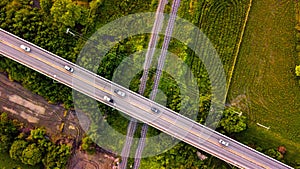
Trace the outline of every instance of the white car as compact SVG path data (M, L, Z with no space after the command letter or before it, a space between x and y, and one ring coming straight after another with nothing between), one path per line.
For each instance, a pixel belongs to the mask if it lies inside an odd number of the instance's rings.
M114 100L111 98L107 96L104 96L103 99L108 102L110 103L114 103Z
M30 52L32 50L30 48L24 45L20 45L20 48L27 52Z
M126 93L121 91L122 90L116 89L113 91L120 96L123 97L127 96L126 95Z
M68 71L72 73L74 72L74 69L66 65L63 67Z
M229 142L227 142L221 139L219 139L219 143L227 147L229 146Z

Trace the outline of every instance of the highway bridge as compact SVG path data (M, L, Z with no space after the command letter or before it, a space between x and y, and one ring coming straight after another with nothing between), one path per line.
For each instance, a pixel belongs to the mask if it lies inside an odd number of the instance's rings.
M236 141L209 128L183 116L140 95L93 73L39 47L10 33L0 29L0 54L41 73L84 94L118 110L130 116L183 141L197 148L213 155L240 168L255 169L290 169L291 167L265 155ZM112 90L118 89L126 93L127 97L115 97L115 104L112 104L103 99L106 96L116 95ZM24 49L20 48L21 44L31 48L30 52L26 52ZM151 111L151 106L160 110L160 113L155 113ZM230 144L226 146L219 143L220 138ZM74 69L73 73L64 69L66 65ZM73 85L74 80L82 82Z

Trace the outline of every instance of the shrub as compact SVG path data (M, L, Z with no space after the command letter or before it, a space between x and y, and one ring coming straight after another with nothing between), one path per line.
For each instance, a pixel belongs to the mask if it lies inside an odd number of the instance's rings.
M300 76L300 65L297 65L295 68L295 70L296 76Z
M300 45L297 45L296 47L296 51L299 52L300 52Z

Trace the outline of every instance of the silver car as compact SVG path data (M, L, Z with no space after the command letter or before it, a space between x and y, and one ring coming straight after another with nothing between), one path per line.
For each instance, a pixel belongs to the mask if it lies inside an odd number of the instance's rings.
M114 92L120 96L123 97L127 96L126 95L126 93L118 89L115 89Z
M30 48L24 45L20 45L20 48L27 52L30 52L32 50Z

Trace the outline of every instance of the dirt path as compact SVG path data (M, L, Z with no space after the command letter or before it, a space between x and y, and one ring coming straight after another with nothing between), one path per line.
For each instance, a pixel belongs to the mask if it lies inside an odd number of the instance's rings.
M0 76L0 111L9 113L9 116L17 119L22 122L29 124L32 126L45 126L48 132L52 135L56 136L60 135L59 126L65 110L62 106L48 104L48 102L40 96L33 94L29 91L23 88L20 84L13 82L9 81L5 74L1 73ZM67 133L71 135L69 136L75 137L74 133Z
M98 152L92 155L87 154L80 151L76 151L73 157L70 162L69 169L111 169L116 168L116 161L120 161L114 157L113 156L102 153L98 153Z

